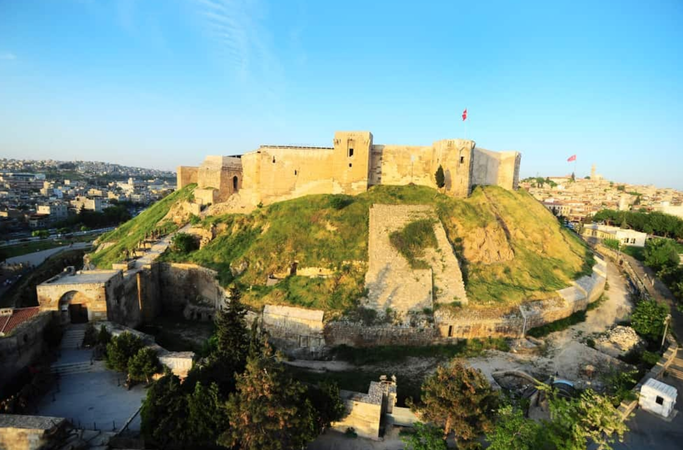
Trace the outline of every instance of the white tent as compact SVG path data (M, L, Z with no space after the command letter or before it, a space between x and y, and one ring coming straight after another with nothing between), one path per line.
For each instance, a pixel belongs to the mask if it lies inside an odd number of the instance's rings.
M641 388L639 401L639 405L645 410L668 418L673 412L677 396L677 389L671 386L656 380L651 377Z

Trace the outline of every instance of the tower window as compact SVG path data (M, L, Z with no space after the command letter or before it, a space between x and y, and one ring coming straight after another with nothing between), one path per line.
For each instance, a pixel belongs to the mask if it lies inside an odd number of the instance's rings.
M354 149L353 148L349 148L348 151L348 157L353 157L354 153Z
M298 171L296 170L294 170L294 175L297 176L298 175Z
M276 163L276 159L273 155L272 162L272 163Z
M465 159L464 156L460 156L460 164L463 164Z
M352 163L349 163L349 168L351 168L352 167Z

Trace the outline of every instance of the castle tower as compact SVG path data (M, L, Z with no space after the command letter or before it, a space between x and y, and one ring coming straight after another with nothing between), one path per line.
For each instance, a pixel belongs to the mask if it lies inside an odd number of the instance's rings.
M445 190L455 197L464 198L468 197L471 191L472 183L473 155L473 151L475 147L475 142L471 140L460 139L439 140L433 143L437 160L436 166L441 165L443 168L445 176Z
M334 166L333 173L334 179L344 194L355 195L367 191L369 174L370 158L371 149L373 144L373 137L371 133L366 131L358 131L354 132L336 132L333 140L334 148L333 164Z

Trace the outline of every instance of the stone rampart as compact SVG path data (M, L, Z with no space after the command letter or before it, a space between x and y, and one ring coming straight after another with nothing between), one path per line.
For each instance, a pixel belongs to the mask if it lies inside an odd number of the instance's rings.
M426 327L422 328L406 326L392 326L388 324L368 326L358 322L334 321L325 324L324 333L326 345L332 347L342 345L357 347L365 347L389 345L407 345L420 346L433 344L439 337L434 327Z
M53 313L49 311L44 311L16 327L9 336L0 337L0 389L8 382L12 380L19 372L29 365L33 363L41 356L46 344L43 337L44 331L47 326L53 317Z
M186 186L190 184L196 184L198 177L198 167L182 166L177 167L177 189L181 189Z
M221 287L217 279L217 272L213 270L192 264L166 263L159 263L159 286L160 308L169 311L182 312L187 304L199 298L213 304L215 309L222 308L224 301L229 297L225 289Z
M286 350L293 349L306 349L312 352L320 350L325 344L323 333L323 318L324 312L320 310L311 310L286 306L266 305L261 316L262 326L268 333L270 338L280 347Z

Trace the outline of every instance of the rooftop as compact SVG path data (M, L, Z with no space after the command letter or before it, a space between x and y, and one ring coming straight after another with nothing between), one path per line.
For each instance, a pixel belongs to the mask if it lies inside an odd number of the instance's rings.
M81 271L74 273L76 274L63 273L52 278L41 284L60 285L94 284L101 283L105 283L117 274L120 270L93 270L89 271Z
M45 430L49 430L56 426L58 426L66 420L64 418L43 416L38 416L7 414L0 414L0 428L38 429Z
M40 307L36 306L37 307L17 308L12 310L11 314L0 316L0 336L7 336L18 326L40 313Z

